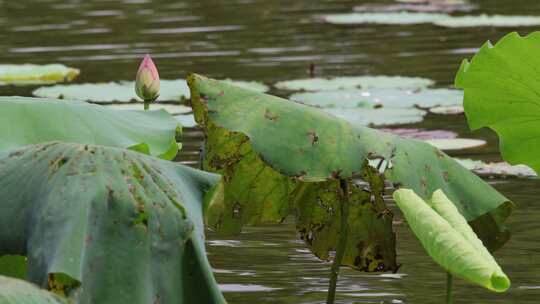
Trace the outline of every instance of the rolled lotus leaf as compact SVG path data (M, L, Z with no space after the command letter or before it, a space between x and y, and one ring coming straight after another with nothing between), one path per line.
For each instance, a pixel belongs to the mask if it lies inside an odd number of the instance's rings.
M484 246L474 233L457 209L441 190L435 191L430 201L426 202L410 189L401 189L394 192L393 197L407 220L409 225L429 255L436 262L453 275L457 276L496 292L504 292L510 287L510 281Z
M0 276L0 303L5 304L63 304L68 303L68 301L55 294L39 288L35 285L25 281L18 279L11 278L3 276Z

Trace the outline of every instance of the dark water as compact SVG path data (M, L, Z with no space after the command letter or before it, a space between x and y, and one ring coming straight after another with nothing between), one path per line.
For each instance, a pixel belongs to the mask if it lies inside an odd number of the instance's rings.
M228 77L240 80L259 80L267 83L306 76L309 63L315 63L317 74L324 76L378 74L428 77L437 81L440 86L450 86L462 57L469 57L486 39L496 40L512 29L470 28L448 29L427 25L395 26L334 26L321 23L317 18L319 14L349 12L355 4L363 4L367 1L261 0L230 0L168 1L130 0L120 1L58 0L40 1L20 0L14 1L0 0L0 63L42 63L61 62L81 69L82 73L77 82L90 82L132 79L142 54L152 53L163 78L179 78L192 71L218 78ZM325 297L329 265L319 261L297 240L292 222L279 226L250 228L234 239L224 240L211 234L208 251L218 279L230 303L322 303ZM496 253L496 257L514 283L508 293L498 295L458 280L455 293L457 303L540 303L540 222L539 181L523 179L489 180L503 193L519 204L509 222L515 236L505 247ZM445 291L445 275L422 250L419 243L398 216L395 227L398 239L399 262L403 264L398 274L367 274L344 269L339 284L339 303L442 303ZM489 148L457 153L461 157L471 157L487 160L499 160L496 138L489 130L469 133L464 117L431 117L417 126L453 130L466 137L488 138ZM475 13L522 14L540 15L540 2L535 0L483 0L473 2L480 7ZM200 131L190 130L186 135L182 161L194 165L198 157ZM29 88L0 88L0 94L29 94ZM536 29L520 27L519 32L525 34Z

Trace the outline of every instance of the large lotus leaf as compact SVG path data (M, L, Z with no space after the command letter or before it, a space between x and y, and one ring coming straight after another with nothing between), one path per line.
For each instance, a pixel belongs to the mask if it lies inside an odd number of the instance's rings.
M79 70L59 64L36 65L32 64L15 65L11 64L0 64L0 85L12 84L17 85L46 84L72 80L79 75Z
M53 293L43 290L32 284L23 280L0 276L0 303L5 304L68 304L67 300Z
M197 121L205 128L206 135L210 136L214 130L207 127L213 124L228 131L245 135L244 141L249 141L256 155L274 169L284 175L308 182L323 182L338 178L347 178L364 174L365 162L370 159L381 159L386 161L386 166L380 169L391 182L413 189L424 198L430 197L432 192L438 189L443 189L466 219L474 225L475 229L490 248L496 248L508 241L509 233L501 226L513 207L508 200L471 172L437 149L426 143L408 139L403 139L397 136L350 123L312 107L299 104L276 97L244 90L237 87L196 75L191 75L188 81L191 88L192 103ZM259 187L269 188L265 179L260 181ZM239 144L230 144L232 154ZM232 157L232 161L237 161L241 157ZM232 210L225 210L227 214L233 214ZM207 143L207 151L213 143ZM233 175L233 171L224 175ZM246 178L246 183L252 182Z
M420 109L410 108L358 108L354 109L348 108L322 108L322 110L346 121L352 124L364 126L385 126L416 123L421 122L426 114L426 112Z
M540 16L501 15L489 15L481 14L483 15L471 16L452 16L454 17L434 21L435 25L452 28L471 27L511 27L532 26L536 26L540 25Z
M312 78L283 81L276 83L275 87L279 89L298 91L302 90L309 91L317 91L355 89L361 88L366 89L408 89L415 90L428 87L434 84L434 81L429 79L417 77L389 76L351 76L347 77L323 78Z
M464 60L456 77L456 86L465 89L464 106L469 125L473 130L488 126L496 131L500 137L500 147L503 158L511 164L526 164L538 172L540 171L540 109L540 100L538 88L540 84L540 72L536 67L540 65L540 36L540 32L535 32L523 38L516 33L512 33L504 37L493 47L488 41L474 57L471 62Z
M38 88L33 93L35 97L58 98L72 100L80 100L97 103L132 102L141 100L135 95L135 83L130 81L89 84L58 85ZM156 101L179 101L183 98L189 98L189 90L184 79L172 80L165 80L163 78L160 82L160 95Z
M29 281L67 295L80 303L218 303L224 302L212 274L212 270L206 258L204 246L203 199L219 180L218 176L135 152L111 147L54 142L0 152L0 253L26 255L28 259L28 277Z
M178 149L175 138L178 122L171 116L164 111L119 111L111 110L101 106L78 101L67 102L60 100L20 97L0 97L0 150L15 147L55 140L129 148L155 156L171 160L176 154Z
M427 23L432 23L438 20L445 20L452 17L446 14L434 13L395 12L391 12L387 13L358 13L336 14L327 15L323 16L323 20L332 24L377 24L400 25L418 24Z
M435 191L431 199L425 201L411 190L407 189L401 189L394 192L394 198L398 206L402 211L409 225L430 256L445 269L452 274L458 276L496 292L504 292L509 288L510 282L508 278L459 212L441 190Z
M393 89L373 89L369 90L346 90L326 91L291 94L290 99L307 104L327 108L374 108L379 107L404 108L408 108L417 106L423 108L429 108L438 106L461 105L463 100L463 93L461 90L443 89L427 89L412 91Z
M238 233L243 225L270 222L281 222L291 213L296 214L297 228L300 236L317 256L322 259L329 259L330 251L336 248L338 239L340 223L339 204L339 183L335 181L315 183L306 183L284 176L267 165L253 149L249 140L245 135L228 131L207 120L204 129L206 136L205 156L203 160L203 168L223 175L225 183L224 192L224 199L210 205L207 215L207 220L210 227L223 233ZM395 238L392 231L392 214L386 207L382 199L382 191L373 195L356 185L351 185L351 204L348 221L351 228L342 264L366 271L376 271L395 270L397 266L395 259ZM372 203L372 197L378 199Z

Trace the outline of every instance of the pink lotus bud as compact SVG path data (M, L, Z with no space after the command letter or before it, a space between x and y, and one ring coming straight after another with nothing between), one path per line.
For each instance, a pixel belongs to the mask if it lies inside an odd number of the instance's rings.
M153 101L157 99L159 95L160 83L158 71L154 63L149 55L147 54L142 61L140 65L136 76L135 89L137 95L146 102Z

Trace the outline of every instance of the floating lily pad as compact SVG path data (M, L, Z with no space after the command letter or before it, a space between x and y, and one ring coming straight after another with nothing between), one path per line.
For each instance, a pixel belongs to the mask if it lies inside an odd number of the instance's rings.
M376 24L399 25L433 23L438 20L442 20L450 18L450 16L446 14L426 13L398 12L392 12L390 13L358 13L336 14L327 15L323 17L323 21L333 24Z
M81 100L96 103L131 102L140 100L135 93L133 81L121 81L116 82L89 84L59 85L39 88L32 93L39 97L58 98ZM160 80L160 95L157 101L179 101L183 98L189 98L189 89L184 79L176 80Z
M416 2L409 2L394 4L367 4L354 7L354 12L400 12L405 11L416 12L431 13L440 12L444 13L459 12L467 12L475 9L475 6L473 5L462 3L443 3L422 1Z
M172 115L183 114L191 112L193 110L189 107L184 105L176 104L167 104L152 103L150 106L150 110L158 110L163 109ZM118 104L103 105L109 109L122 110L137 110L142 111L144 106L142 102L138 103Z
M193 114L188 114L186 115L178 115L174 116L181 125L182 127L191 128L196 127L197 125Z
M416 106L423 108L428 108L436 106L458 105L462 104L463 94L462 90L444 89L426 89L418 91L409 91L394 89L374 89L370 90L342 90L313 92L299 93L291 95L290 99L306 104L326 108L375 108L379 107L408 108Z
M409 108L385 108L373 109L365 108L352 109L330 108L323 108L324 111L349 122L354 125L371 126L384 126L406 124L421 122L426 113L425 111L419 109Z
M540 25L540 16L499 15L491 15L461 16L451 16L446 14L428 13L402 12L390 12L386 13L358 13L336 14L323 16L323 20L332 24L374 24L401 25L430 23L439 26L454 28L463 27L506 27L529 26L535 26Z
M389 132L390 133L395 134L404 138L418 139L420 140L443 139L452 139L457 138L458 134L454 132L445 130L430 130L416 129L398 128L396 129L381 129L381 131Z
M264 93L269 91L269 87L266 85L260 82L254 81L242 81L236 80L226 79L222 81L245 89L249 89L257 92Z
M540 25L540 16L522 16L500 15L478 15L476 16L459 16L447 18L446 19L434 20L435 25L453 28L468 27L508 27L531 26L536 26Z
M275 87L279 89L297 91L303 90L308 91L338 90L362 88L363 89L382 88L405 89L409 89L414 90L428 87L434 84L434 81L429 79L417 77L389 76L358 76L354 77L317 78L299 79L275 83Z
M458 159L454 159L459 162L463 166L470 170L471 170L480 175L510 176L525 177L533 177L537 176L533 169L525 165L511 165L506 162L496 162L486 163L482 161L478 160L466 159Z
M450 150L461 150L481 147L486 145L486 141L477 139L459 138L452 139L436 139L424 140L428 143L438 148L438 149L447 151Z
M463 114L464 110L463 106L459 105L455 105L453 106L440 106L428 109L430 110L428 111L434 114L445 115L452 115Z
M37 65L31 64L14 65L12 64L0 64L0 85L26 85L45 84L49 84L66 81L71 81L79 75L80 71L77 69L60 64Z

